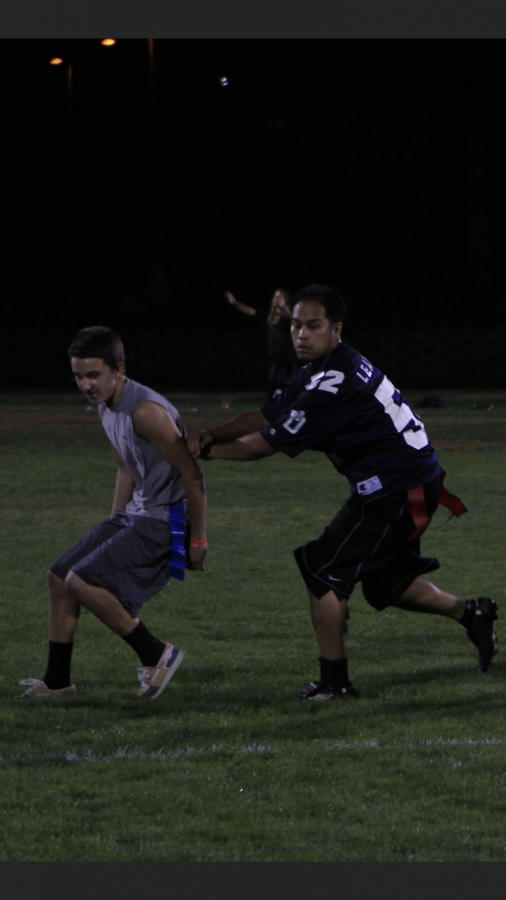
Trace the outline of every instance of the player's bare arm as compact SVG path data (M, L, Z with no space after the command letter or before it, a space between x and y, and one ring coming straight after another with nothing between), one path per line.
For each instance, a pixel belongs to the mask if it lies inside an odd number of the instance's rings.
M203 429L190 432L188 439L188 446L191 453L194 457L200 456L201 452L215 443L226 443L258 432L268 424L260 408L240 415L224 423L207 427Z
M127 505L132 499L135 486L135 480L124 460L115 448L113 447L114 454L118 463L118 467L111 516L118 512L125 511Z
M236 461L255 461L270 456L277 452L270 444L266 442L260 433L257 432L253 434L249 434L234 441L228 442L223 444L219 443L212 444L205 452L205 458L210 459L218 459Z
M133 416L134 426L138 435L152 444L166 460L173 467L180 473L187 499L191 528L192 541L198 542L200 546L190 545L190 559L194 569L203 570L203 563L207 548L206 542L206 516L207 502L204 477L203 473L195 461L170 414L159 404L146 400L136 408Z
M225 296L230 305L234 306L247 315L251 316L255 316L257 313L255 309L249 306L238 301L230 291L225 292Z

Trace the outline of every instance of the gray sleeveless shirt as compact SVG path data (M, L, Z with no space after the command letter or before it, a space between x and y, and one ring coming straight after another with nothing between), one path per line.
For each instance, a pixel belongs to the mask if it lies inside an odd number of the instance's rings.
M133 414L136 407L141 403L146 401L155 402L168 411L183 437L186 437L186 431L176 408L162 396L149 388L127 378L123 393L111 409L105 404L99 404L98 409L102 424L109 439L123 459L134 477L136 483L132 501L126 506L126 513L147 516L168 520L169 507L185 498L184 490L179 472L166 461L154 446L135 433L133 422Z

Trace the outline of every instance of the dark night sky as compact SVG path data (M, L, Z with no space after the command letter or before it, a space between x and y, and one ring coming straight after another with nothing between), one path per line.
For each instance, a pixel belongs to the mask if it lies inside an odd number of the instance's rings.
M157 119L153 114L145 39L120 41L108 50L96 40L3 40L2 60L6 191L4 203L4 294L18 325L45 332L57 322L70 332L95 322L125 329L157 325L224 327L233 311L222 300L224 289L266 310L273 288L283 284L295 290L309 282L332 283L348 299L350 327L412 327L434 319L451 331L470 326L464 303L478 303L480 318L473 317L472 328L492 329L502 311L505 289L503 260L506 114L503 99L505 62L502 41L390 40L277 41L155 40ZM65 71L47 65L55 53L73 61L72 115L66 110ZM155 196L159 204L161 234L157 253ZM229 87L220 87L220 76L228 76ZM159 175L154 163L159 147Z

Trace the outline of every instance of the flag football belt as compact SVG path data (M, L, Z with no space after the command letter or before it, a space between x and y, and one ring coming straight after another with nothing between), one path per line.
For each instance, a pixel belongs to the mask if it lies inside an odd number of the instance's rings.
M420 485L408 491L411 514L416 527L410 537L410 541L418 538L426 529L430 521L430 517L426 507L425 498L424 486ZM469 511L459 497L448 491L443 482L446 476L446 472L443 469L440 478L440 483L439 504L450 510L450 515L447 521L454 517L458 518Z
M186 561L185 539L186 533L185 507L183 502L179 502L169 508L169 521L172 533L172 537L170 563L170 577L183 582L184 576Z

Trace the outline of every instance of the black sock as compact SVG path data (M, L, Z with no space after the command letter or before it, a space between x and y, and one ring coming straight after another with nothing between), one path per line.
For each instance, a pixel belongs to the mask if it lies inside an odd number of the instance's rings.
M57 690L71 685L70 679L71 661L73 647L73 643L63 643L49 640L49 653L46 671L43 680L50 690Z
M331 687L339 688L340 687L348 687L350 684L347 667L348 659L330 660L320 657L321 680Z
M156 665L163 653L165 648L165 643L157 639L146 627L140 620L138 624L124 639L132 648L137 654L143 666L152 667Z
M470 601L466 601L465 611L463 617L457 621L467 629L469 628L473 621L475 617L475 613L476 605L473 600L468 600Z

